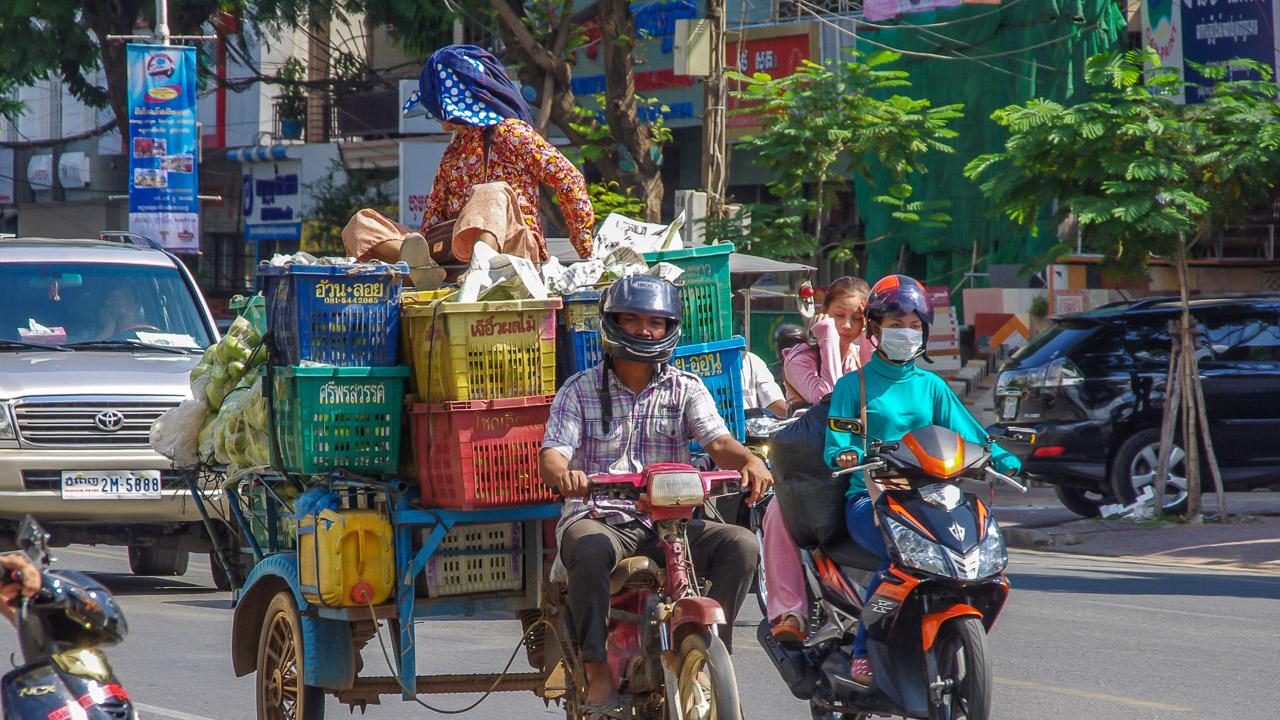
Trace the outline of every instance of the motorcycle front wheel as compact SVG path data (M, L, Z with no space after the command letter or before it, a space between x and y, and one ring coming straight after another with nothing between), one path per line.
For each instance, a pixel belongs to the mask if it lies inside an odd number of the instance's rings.
M993 679L985 629L979 619L971 616L951 618L943 624L930 651L935 653L939 677L943 682L950 681L950 688L943 693L941 704L930 706L930 720L990 720Z
M686 720L741 720L741 711L735 673L727 649L719 638L706 631L688 635L680 645L678 680L678 695L682 717Z

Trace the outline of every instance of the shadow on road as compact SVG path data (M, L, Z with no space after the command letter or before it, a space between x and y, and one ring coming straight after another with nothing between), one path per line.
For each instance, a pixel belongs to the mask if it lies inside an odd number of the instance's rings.
M217 594L221 592L214 588L185 581L178 577L143 577L120 573L90 573L90 575L116 596L160 596L176 593L184 593Z
M1017 590L1117 596L1177 596L1232 597L1252 599L1280 599L1280 579L1255 576L1231 576L1224 574L1149 572L1129 570L1105 570L1090 568L1087 576L1067 575L1019 571L1009 572L1011 586Z

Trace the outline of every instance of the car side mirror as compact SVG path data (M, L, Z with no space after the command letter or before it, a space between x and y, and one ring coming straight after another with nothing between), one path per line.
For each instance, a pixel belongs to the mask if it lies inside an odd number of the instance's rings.
M1002 434L996 437L1010 440L1015 443L1028 444L1034 444L1037 436L1035 431L1030 429L1017 427L1007 427Z

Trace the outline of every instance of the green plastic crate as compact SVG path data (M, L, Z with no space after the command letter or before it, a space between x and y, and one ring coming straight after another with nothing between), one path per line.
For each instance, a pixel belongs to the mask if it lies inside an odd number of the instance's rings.
M730 339L732 335L732 294L730 280L729 257L735 247L728 243L643 254L650 267L658 262L666 262L681 268L684 272L677 281L681 288L682 310L682 333L680 345L700 344Z
M228 305L230 309L235 310L238 316L246 318L255 329L260 336L266 334L267 330L265 300L261 293L248 297L240 295L233 296L229 301Z
M305 474L321 473L342 469L368 474L396 473L400 452L403 398L410 369L406 367L278 367L274 369L273 430L277 434L283 470Z

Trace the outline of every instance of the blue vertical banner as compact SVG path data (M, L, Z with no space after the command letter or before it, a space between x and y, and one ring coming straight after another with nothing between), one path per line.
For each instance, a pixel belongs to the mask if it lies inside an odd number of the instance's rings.
M1275 30L1280 19L1280 3L1275 0L1184 0L1181 14L1186 29L1182 37L1182 52L1184 60L1210 66L1219 65L1234 59L1248 59L1257 61L1274 72L1280 59L1280 47ZM1187 80L1199 83L1204 87L1187 89L1187 103L1201 103L1206 99L1214 84L1187 66L1185 76ZM1234 68L1229 73L1227 80L1260 79L1256 72Z
M199 252L198 139L196 104L196 50L188 47L129 44L127 49L130 168L129 186L130 206L129 231L150 237L171 251L191 253Z

